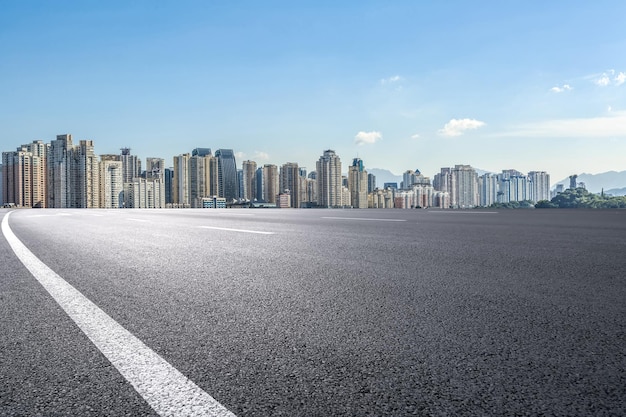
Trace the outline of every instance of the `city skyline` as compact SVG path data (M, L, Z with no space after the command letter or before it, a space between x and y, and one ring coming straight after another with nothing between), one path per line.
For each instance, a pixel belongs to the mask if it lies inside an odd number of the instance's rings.
M495 172L505 169L549 171L556 182L572 174L625 170L626 146L626 37L621 26L626 4L618 1L582 2L465 3L423 4L409 1L324 3L244 2L235 5L187 1L175 3L127 2L86 3L70 1L62 3L4 1L0 35L3 62L0 66L0 86L4 99L0 106L0 149L11 150L15 144L49 139L49 132L71 132L76 138L98 142L100 154L112 154L127 145L139 156L165 158L202 146L237 150L236 160L255 160L260 165L298 161L300 165L313 170L319 149L334 149L339 155L362 158L371 167L389 170L398 176L409 167L432 175L445 165L470 163L478 169Z

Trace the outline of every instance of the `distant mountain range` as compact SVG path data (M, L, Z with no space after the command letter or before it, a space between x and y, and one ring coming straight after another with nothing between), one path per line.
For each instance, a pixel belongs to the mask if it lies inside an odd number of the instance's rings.
M605 173L593 174L583 173L578 175L577 183L584 182L587 190L593 193L599 193L604 189L605 194L611 194L615 196L626 195L626 171L617 172L615 171L603 172ZM552 185L563 184L565 188L569 188L569 177L568 177Z

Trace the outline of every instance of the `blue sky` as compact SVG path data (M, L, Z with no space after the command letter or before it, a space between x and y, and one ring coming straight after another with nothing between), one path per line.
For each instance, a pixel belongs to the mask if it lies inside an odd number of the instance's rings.
M164 157L171 165L172 157L197 147L232 148L239 154L238 164L248 158L260 164L296 162L312 171L323 149L334 149L346 165L358 155L367 167L388 169L397 174L415 168L432 177L441 167L465 164L496 172L503 169L548 170L554 183L572 173L626 171L626 1L448 1L442 2L408 1L281 2L275 1L1 1L0 8L0 150L9 150L33 140L51 141L56 134L71 133L76 140L93 139L98 154L115 153L126 145L141 157Z

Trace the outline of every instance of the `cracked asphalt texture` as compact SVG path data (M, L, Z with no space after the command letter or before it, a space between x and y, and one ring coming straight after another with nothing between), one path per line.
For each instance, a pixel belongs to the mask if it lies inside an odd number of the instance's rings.
M579 415L626 415L626 211L549 210L471 211L397 210L15 210L9 221L14 232L35 255L161 356L238 416ZM0 416L122 415L145 416L156 414L87 339L14 256L3 237L0 244ZM203 226L275 232L265 235L201 228Z

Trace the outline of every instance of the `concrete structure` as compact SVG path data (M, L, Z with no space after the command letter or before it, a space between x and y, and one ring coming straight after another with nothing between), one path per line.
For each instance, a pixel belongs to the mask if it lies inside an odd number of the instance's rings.
M137 177L132 182L124 184L124 188L125 204L126 208L166 208L165 197L165 186L164 181L157 179L148 179Z
M187 153L173 157L174 167L174 174L172 184L172 204L178 207L191 207L190 192L190 185L189 162L191 155Z
M342 186L341 163L340 159L333 150L326 150L316 163L318 205L321 207L340 207L343 205L342 196Z
M498 180L497 175L490 173L485 173L478 178L479 190L479 206L487 207L497 202L498 192Z
M301 203L301 185L302 187L300 171L299 167L297 163L284 163L280 169L280 186L279 190L281 194L288 192L290 201L290 207L295 208L299 208Z
M543 200L550 200L550 176L547 172L543 171L532 171L528 173L528 177L530 182L530 193L529 200L536 202Z
M218 196L226 198L227 202L228 203L238 199L239 193L236 162L234 153L232 149L218 149L215 153L218 163L218 185L219 189Z
M256 175L257 173L257 165L255 161L247 160L242 163L243 188L242 193L242 198L249 201L253 201L257 199Z
M366 170L365 172L363 161L359 158L354 158L352 164L349 168L348 175L348 187L350 195L351 205L354 208L368 208L368 175Z
M475 208L478 204L478 179L475 171L470 165L456 165L452 171L452 190L453 200L452 205L456 208Z
M99 164L100 176L100 198L99 207L108 209L120 208L124 206L124 194L123 171L123 167L120 155L101 155Z
M280 186L278 168L276 165L270 164L266 164L263 168L263 191L264 201L271 204L276 204L278 195L280 191Z

